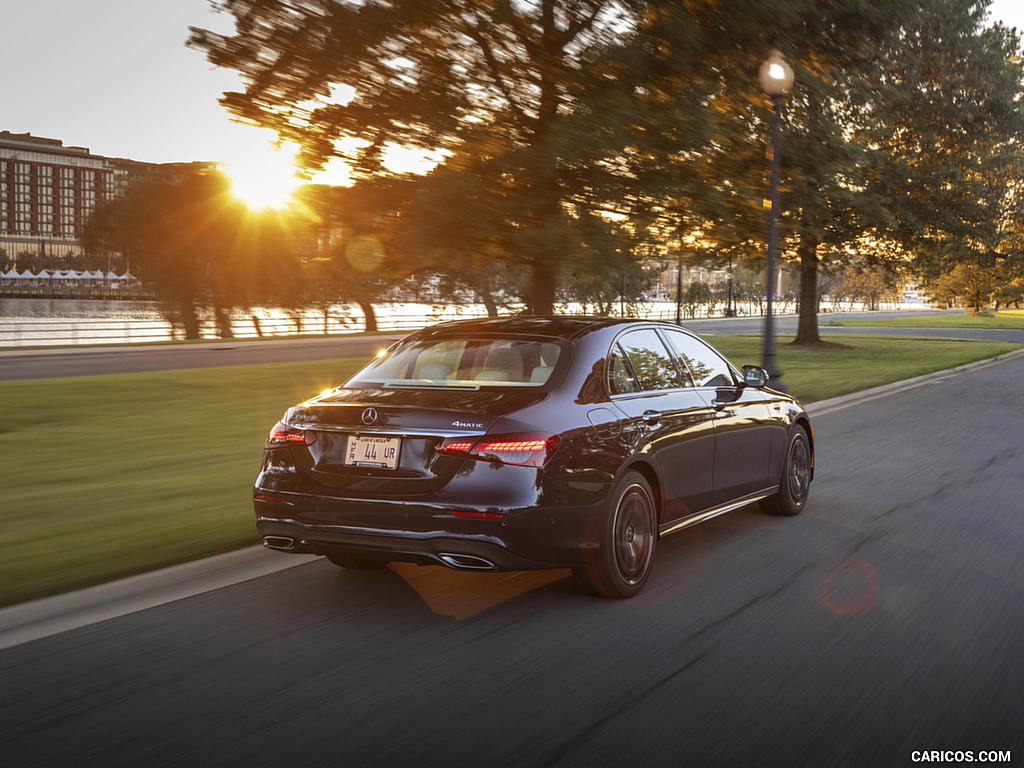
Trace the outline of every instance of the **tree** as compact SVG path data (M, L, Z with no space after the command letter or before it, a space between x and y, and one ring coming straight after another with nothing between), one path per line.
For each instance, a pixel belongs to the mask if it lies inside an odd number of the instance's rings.
M1012 304L1015 308L1019 308L1020 304L1024 299L1024 255L1016 254L1012 256L997 259L995 279L997 286L990 297L997 306L1001 305L1005 307Z
M608 0L544 0L536 4L471 0L340 3L323 0L228 0L221 5L236 17L236 35L229 37L194 29L190 44L206 51L211 63L239 70L247 82L245 92L226 94L221 103L241 118L270 128L303 146L303 159L314 168L338 152L338 140L348 139L356 175L365 178L382 175L384 153L390 145L432 152L454 168L470 162L488 189L502 189L508 228L515 236L514 251L527 260L532 274L528 302L535 313L552 313L559 267L566 260L562 236L566 221L560 178L557 126L564 112L572 110L571 84L587 74L581 67L581 54L610 35L627 9ZM333 98L341 85L353 88L350 102Z
M172 305L184 324L186 338L199 339L201 316L206 309L212 312L222 336L231 336L229 313L231 308L287 298L295 284L296 273L286 230L274 214L251 212L230 193L228 181L219 173L208 172L186 176L179 184L148 180L129 188L124 195L97 208L87 223L83 241L87 251L118 251L129 253L138 275L158 296Z
M438 299L457 303L468 295L484 304L490 316L497 316L499 306L518 301L525 285L530 262L516 254L515 233L507 214L507 204L500 189L493 189L485 174L471 162L460 169L444 165L423 177L411 177L390 184L392 213L381 228L391 251L400 255L404 274L415 281L432 280ZM372 189L387 182L368 180L358 184L356 193L362 197L361 189Z
M397 286L410 279L419 269L418 263L408 258L396 258L396 253L404 254L398 221L412 181L407 179L376 179L350 188L308 185L299 190L290 226L296 231L305 233L300 248L311 293L321 305L334 301L357 303L364 315L366 331L377 331L374 303L383 300Z
M1003 25L986 26L982 18L988 3L969 0L930 0L924 12L905 25L895 47L887 51L881 62L878 92L870 108L872 123L863 127L861 140L879 147L869 189L887 199L889 219L875 233L879 241L894 241L906 252L914 255L917 268L930 277L951 272L954 265L964 263L992 266L997 255L1006 255L1019 247L1014 237L1022 228L1020 189L1024 180L1024 158L1019 138L1024 130L1024 105L1021 101L1024 64L1019 55L1020 39Z
M926 282L926 287L934 300L950 305L961 305L979 310L985 305L996 287L995 276L992 270L983 268L971 263L962 263L954 266L947 272Z
M642 190L660 190L649 206L654 228L663 239L683 239L697 232L713 246L708 252L719 266L729 259L758 268L765 252L769 125L773 107L757 83L757 70L772 46L782 49L797 72L797 84L788 103L783 140L781 256L800 262L800 326L797 343L817 343L818 264L848 258L847 244L878 221L885 210L882 198L865 194L870 148L850 140L871 89L870 74L880 52L908 18L919 12L919 3L906 0L869 0L857 3L822 3L811 0L767 0L738 7L729 3L682 3L667 1L647 3L652 23L638 26L636 44L669 54L648 56L644 77L655 77L640 87L648 136L634 145L646 176L662 182L643 185ZM677 140L672 142L673 131L659 131L669 103L675 106ZM690 112L689 123L678 116Z
M769 101L756 84L756 71L771 47L780 47L798 73L783 132L781 256L800 262L799 343L817 343L818 269L848 262L867 233L905 253L940 230L917 216L905 199L908 190L934 192L985 175L969 167L989 149L1011 150L1004 140L1023 106L1010 98L1021 77L1010 33L983 31L985 0L865 0L855 3L822 3L815 0L762 0L752 3L682 3L677 0L453 0L444 4L431 0L226 0L219 4L237 19L234 36L194 30L189 44L204 50L212 63L240 71L246 87L221 99L233 114L301 144L307 167L316 168L333 156L346 155L363 181L387 179L387 148L400 145L431 153L440 166L426 178L409 183L390 209L389 232L368 232L404 245L396 251L417 270L444 272L486 297L490 274L529 275L524 297L530 312L549 314L568 278L575 286L588 266L621 274L640 258L701 231L717 261L757 262L764 250ZM948 202L948 221L971 222L979 195L995 200L1010 180L971 185L961 194L931 195L932 214ZM957 156L941 138L950 128L972 152Z
M796 7L798 23L780 33L778 42L797 71L797 85L788 104L783 135L782 246L799 264L799 322L795 344L820 344L817 319L819 265L849 259L849 244L856 241L863 231L875 225L884 212L884 199L867 193L866 181L869 170L870 147L851 140L851 132L859 125L874 86L873 68L881 49L885 49L901 27L920 10L920 3L879 1L853 4L804 3Z
M695 318L698 307L710 305L713 301L713 294L710 286L706 283L698 281L694 281L689 284L683 298L683 302L687 309L687 314L690 319Z
M844 288L844 293L852 299L859 299L871 310L877 310L882 302L896 302L898 294L896 274L880 266L871 267L859 266L847 269Z
M755 4L754 15L771 12L774 41L796 70L796 85L787 104L783 135L781 249L783 257L799 262L800 282L798 344L817 344L818 273L822 263L830 269L863 255L880 262L893 253L904 253L934 235L935 228L911 216L910 202L962 231L1004 220L994 203L1007 203L1008 175L1018 174L1022 163L1009 160L1007 138L1019 130L1021 70L1014 39L1005 29L986 30L982 23L987 0L872 1L855 3L787 2ZM754 72L768 50L757 26L742 23L720 29L720 56L712 61L721 74L721 88L712 98L721 107L715 115L713 151L691 166L708 170L704 183L719 192L704 234L719 240L718 253L748 260L753 250L763 253L765 212L759 204L767 189L767 161L758 155L768 141L768 98L755 92ZM908 146L913 146L914 168L897 161ZM927 80L919 75L921 60L929 61ZM882 247L863 248L867 236ZM906 143L909 133L925 139ZM972 178L965 190L958 185Z

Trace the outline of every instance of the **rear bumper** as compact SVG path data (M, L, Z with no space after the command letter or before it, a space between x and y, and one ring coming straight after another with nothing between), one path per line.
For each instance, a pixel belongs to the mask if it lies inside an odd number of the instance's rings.
M341 511L319 510L309 517L303 513L299 502L271 502L256 500L255 504L259 534L266 547L280 551L321 554L340 550L353 554L421 564L438 564L459 570L528 570L578 566L585 563L587 552L598 549L600 538L598 506L518 510L498 519L463 519L431 507L415 505L380 510L379 516L362 511L358 525L329 519L351 517Z

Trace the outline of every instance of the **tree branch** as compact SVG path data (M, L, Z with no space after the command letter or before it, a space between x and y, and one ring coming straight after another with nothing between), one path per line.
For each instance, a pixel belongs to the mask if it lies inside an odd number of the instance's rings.
M510 106L512 110L523 124L529 123L529 118L525 111L514 98L501 72L500 65L491 47L479 27L470 27L466 31L470 38L474 40L480 48L492 77L495 83Z
M570 22L564 33L557 38L560 51L573 40L582 32L591 29L597 17L604 8L605 4L601 2L597 2L588 16Z

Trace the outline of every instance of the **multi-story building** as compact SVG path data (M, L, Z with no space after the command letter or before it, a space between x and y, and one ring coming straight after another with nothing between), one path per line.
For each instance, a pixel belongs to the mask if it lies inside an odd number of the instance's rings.
M88 218L98 205L122 193L129 184L139 179L152 178L177 181L183 174L213 167L212 163L180 163L158 164L94 155L86 148L66 146L59 140L0 131L0 247L9 260L21 254L31 254L46 266L56 266L83 252L80 241Z

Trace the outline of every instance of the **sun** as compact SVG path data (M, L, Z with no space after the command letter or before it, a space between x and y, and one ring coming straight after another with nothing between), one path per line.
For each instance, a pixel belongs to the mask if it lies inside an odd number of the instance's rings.
M294 159L298 147L287 143L277 146L269 143L253 145L243 154L225 164L225 172L231 183L233 194L253 209L282 208L290 202L296 189L303 182L297 177Z

